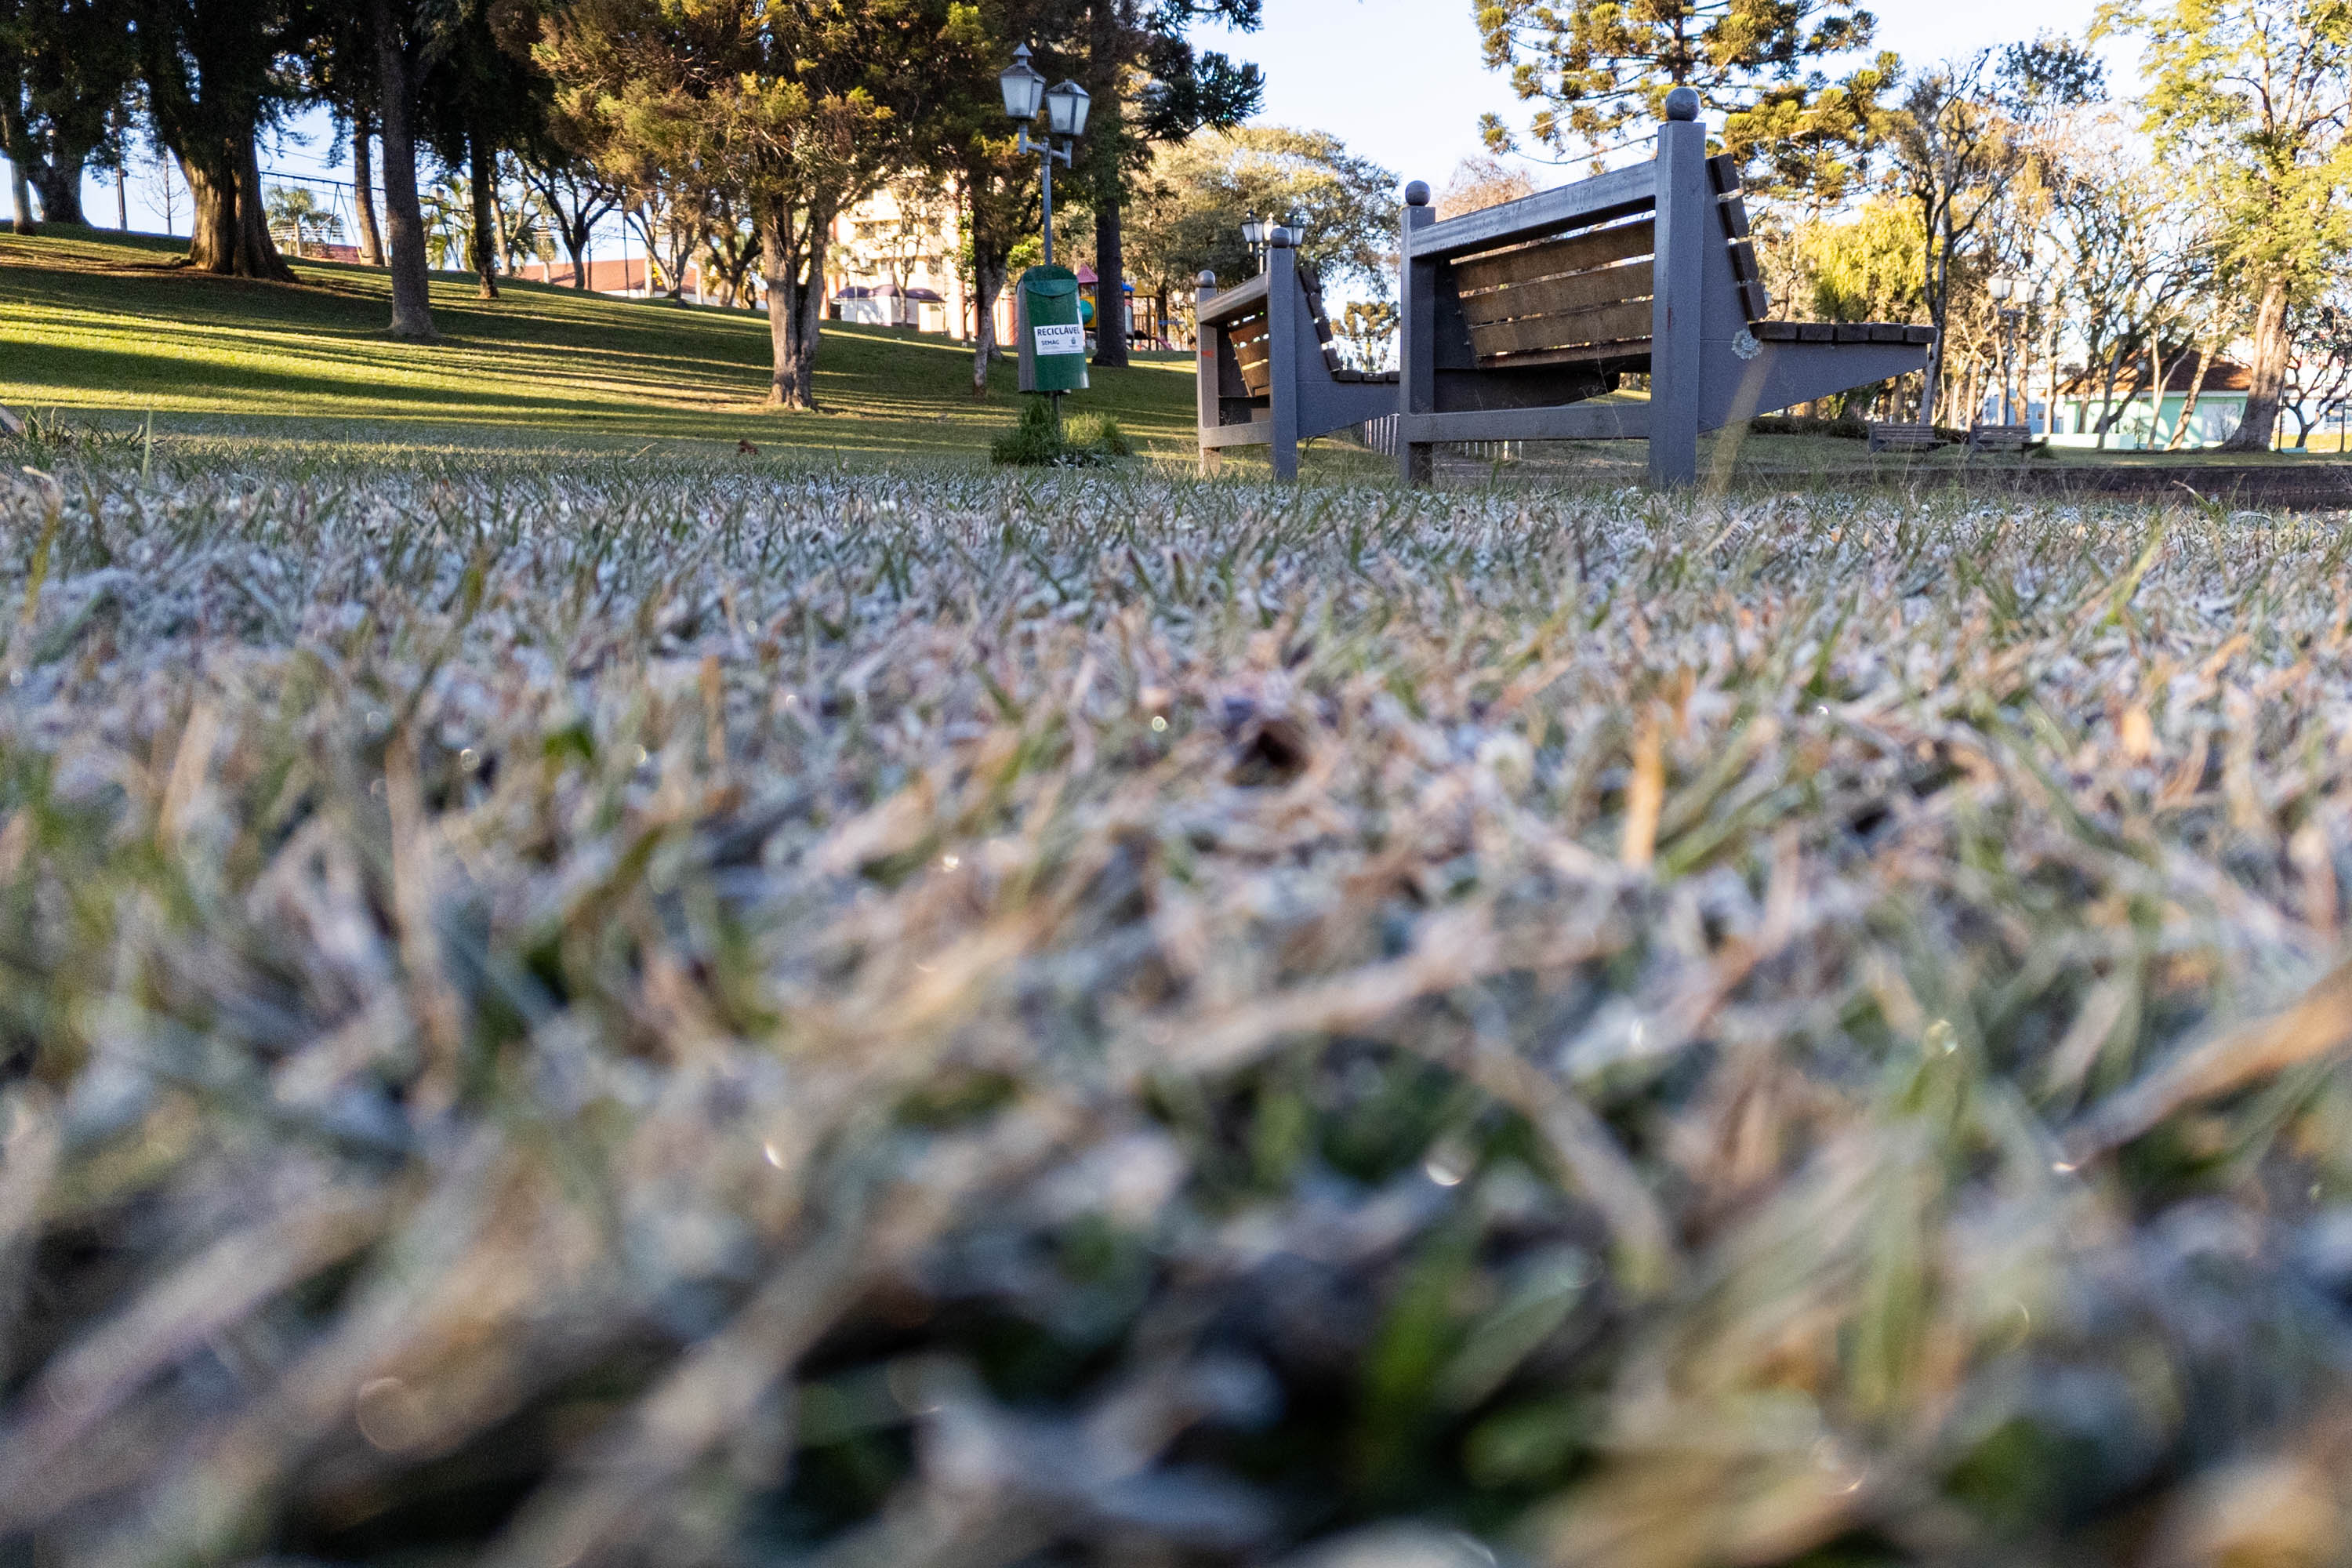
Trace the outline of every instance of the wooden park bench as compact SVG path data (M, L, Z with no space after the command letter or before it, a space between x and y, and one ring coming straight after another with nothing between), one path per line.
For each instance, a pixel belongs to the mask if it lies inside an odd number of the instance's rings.
M2032 432L2026 425L1977 425L1970 428L1968 447L1970 456L1980 452L2001 453L2023 453L2032 443Z
M1943 437L1931 424L1874 423L1868 425L1867 450L1874 454L1885 451L1929 451L1939 449L1944 443Z
M1251 446L1271 447L1276 478L1286 481L1297 479L1299 443L1395 413L1397 373L1362 373L1345 367L1339 359L1317 279L1298 265L1297 252L1279 235L1261 277L1220 293L1213 274L1201 274L1196 307L1199 342L1198 431L1202 473L1214 472L1224 449Z
M1770 321L1734 162L1707 156L1696 93L1675 90L1654 161L1444 221L1436 219L1425 184L1409 186L1402 237L1399 464L1408 482L1428 479L1435 445L1472 440L1647 438L1653 484L1694 481L1699 433L1924 368L1932 328L1872 323L1801 323ZM1650 375L1650 402L1591 403L1630 373Z

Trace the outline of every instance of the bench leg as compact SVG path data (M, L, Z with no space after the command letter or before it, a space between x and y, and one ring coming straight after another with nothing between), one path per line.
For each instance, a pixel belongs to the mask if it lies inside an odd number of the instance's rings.
M1299 468L1299 450L1297 442L1277 438L1273 445L1271 452L1275 479L1279 482L1289 483L1297 480Z
M1400 441L1397 451L1400 479L1408 486L1427 486L1433 481L1433 447L1423 444L1410 444Z
M1219 449L1203 446L1199 453L1199 476L1203 479L1214 478L1223 471L1223 453Z

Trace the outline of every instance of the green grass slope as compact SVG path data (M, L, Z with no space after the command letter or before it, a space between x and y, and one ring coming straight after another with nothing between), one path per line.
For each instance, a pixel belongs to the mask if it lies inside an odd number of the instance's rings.
M442 342L418 345L387 338L388 279L380 269L299 261L299 287L220 279L173 268L178 241L88 229L53 229L35 237L0 237L0 404L81 415L156 416L158 428L255 443L568 453L751 443L836 457L983 461L989 438L1011 423L1018 398L1009 363L985 402L971 398L969 350L908 331L828 324L819 351L817 412L787 415L763 408L770 353L765 317L740 311L610 299L543 285L508 283L499 301L479 300L470 277L436 274L432 298ZM1132 369L1093 372L1094 388L1072 406L1115 416L1146 449L1191 450L1192 384L1189 354L1143 355Z

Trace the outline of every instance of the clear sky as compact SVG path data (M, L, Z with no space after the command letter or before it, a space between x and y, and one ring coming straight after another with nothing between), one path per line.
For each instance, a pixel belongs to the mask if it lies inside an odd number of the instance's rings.
M1475 0L1265 0L1265 26L1258 34L1205 34L1210 46L1262 64L1268 77L1265 122L1327 132L1403 176L1441 184L1459 161L1480 151L1475 124L1490 110L1524 123L1523 107L1514 102L1503 77L1482 68L1474 17ZM1915 63L1948 58L2052 31L2082 34L2089 27L2097 0L1878 0L1879 43ZM2112 60L2111 79L2119 89L2128 86L2128 55Z

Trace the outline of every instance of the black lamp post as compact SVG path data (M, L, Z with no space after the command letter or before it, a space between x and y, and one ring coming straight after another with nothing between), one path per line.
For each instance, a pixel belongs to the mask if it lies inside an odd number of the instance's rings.
M1024 44L1016 49L1013 64L999 76L1006 114L1020 125L1018 151L1023 154L1038 153L1043 163L1043 205L1045 263L1050 267L1055 261L1053 218L1053 168L1056 160L1067 167L1074 163L1070 144L1084 134L1090 108L1090 94L1071 79L1048 89L1044 77L1031 65L1031 51ZM1038 119L1042 109L1048 123L1045 140L1033 143L1028 135L1029 126Z
M1296 247L1303 237L1303 231L1296 226L1286 226L1274 219L1261 217L1254 214L1246 217L1242 226L1242 235L1259 272L1265 272L1267 250L1279 243Z
M1989 289L2003 329L2001 424L2011 425L2026 422L2013 416L2012 384L2014 377L2017 333L2032 301L2032 294L2021 293L2016 279L2003 273L1990 280Z

